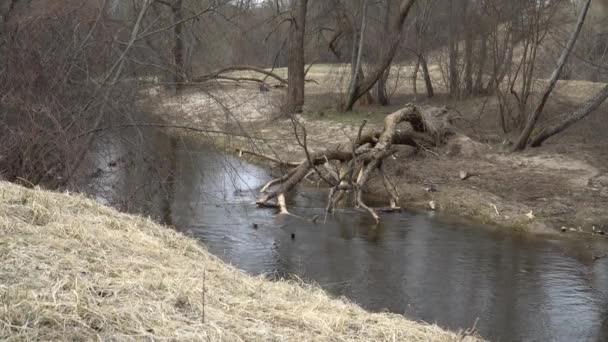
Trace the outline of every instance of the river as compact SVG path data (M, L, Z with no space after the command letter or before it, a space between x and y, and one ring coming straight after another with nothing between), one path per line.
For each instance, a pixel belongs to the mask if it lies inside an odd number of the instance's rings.
M269 178L268 170L206 147L171 139L171 143L160 143L160 149L152 138L145 151L132 152L129 147L110 145L97 155L94 176L87 189L102 200L128 210L154 214L180 231L200 239L213 254L251 274L263 274L272 279L296 277L316 283L334 296L343 296L369 310L395 312L415 320L421 320L454 330L476 327L484 338L497 341L608 341L608 258L593 261L593 256L608 251L607 240L587 239L565 239L558 236L541 237L471 224L426 213L407 212L382 215L382 223L376 227L368 214L354 210L339 211L324 218L326 190L304 185L288 199L290 210L304 217L321 216L317 223L297 217L276 215L272 209L259 209L253 204L258 190ZM145 190L150 184L157 184L156 190Z

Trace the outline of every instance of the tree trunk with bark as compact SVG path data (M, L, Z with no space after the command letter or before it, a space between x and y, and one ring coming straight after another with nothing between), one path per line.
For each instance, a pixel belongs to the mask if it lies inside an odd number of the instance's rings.
M427 98L432 98L434 95L434 90L433 86L428 67L428 64L425 57L421 54L419 57L419 61L421 68L422 66L423 76L424 80L427 94Z
M385 71L389 68L396 53L402 36L402 27L411 9L415 2L415 0L402 0L399 7L399 14L397 20L395 21L390 33L387 37L388 42L388 48L381 58L379 63L369 75L359 82L356 82L355 91L350 94L344 105L344 110L351 111L356 101L373 87Z
M353 34L353 42L351 64L352 68L351 75L351 80L348 91L349 93L349 98L355 90L356 85L360 79L358 74L360 69L362 69L361 62L362 64L362 56L365 38L365 33L367 25L367 8L368 10L367 0L361 0L361 6L360 10L361 16L361 24L357 34Z
M514 146L513 151L520 151L526 148L528 141L533 130L544 109L544 108L549 97L556 85L560 75L566 63L568 57L573 49L586 18L591 2L591 0L587 0L578 18L575 31L573 32L567 45L564 49L552 74L549 80L549 83L545 89L539 103L534 112L530 115L524 128L519 137L517 142Z
M184 84L186 80L185 74L186 70L184 61L185 49L183 38L183 0L176 0L171 8L174 26L174 45L173 49L174 63L175 70L174 71L174 80L176 87L176 91L179 92L183 89Z
M305 69L305 60L304 53L307 6L308 0L296 0L293 2L291 22L289 32L289 46L288 75L288 84L286 112L289 115L296 113L302 112L304 103Z
M390 104L387 92L387 83L390 73L390 65L381 76L378 81L376 88L376 92L378 101L381 105L385 106ZM390 28L391 0L385 0L384 9L384 19L383 17L384 32L385 36L390 34ZM386 49L385 44L382 44L382 50Z
M487 44L488 38L486 32L481 32L480 36L479 59L477 73L474 86L473 93L476 94L481 94L484 92L483 85L483 79L484 71L487 61Z
M473 91L473 69L474 61L473 56L474 40L474 36L472 30L471 23L468 22L469 17L465 13L465 24L464 22L465 30L465 35L464 42L465 46L464 57L464 91L466 96L472 95Z
M342 51L339 46L340 40L345 36L350 36L352 40L356 41L353 35L355 35L355 26L350 17L346 15L342 3L338 0L333 0L333 7L335 14L335 19L338 25L338 27L328 42L329 49L339 62L346 62L343 55ZM375 100L371 93L367 92L363 97L359 99L359 104L364 106L374 104ZM361 65L357 72L357 82L359 82L366 77Z
M450 97L455 98L459 98L460 82L458 70L458 34L456 22L455 6L454 2L457 0L449 0L449 9L448 38L449 60L448 71L449 87Z
M602 103L608 98L608 86L605 86L604 88L588 101L578 110L570 114L565 116L558 122L548 127L546 127L537 135L532 139L531 146L534 147L540 147L544 141L557 134L562 132L575 123L597 110Z
M412 74L412 87L415 98L417 98L418 94L417 84L418 82L418 76L420 69L420 57L418 57L415 64L413 73Z

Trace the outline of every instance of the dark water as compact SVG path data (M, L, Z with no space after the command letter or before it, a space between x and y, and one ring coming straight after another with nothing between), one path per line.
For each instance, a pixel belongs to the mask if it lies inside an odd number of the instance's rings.
M257 209L253 204L258 188L269 178L266 170L207 149L187 148L174 142L164 154L172 156L162 159L172 173L148 172L146 167L131 165L128 174L97 177L104 182L123 185L114 186L115 196L136 189L158 177L162 178L162 190L155 193L160 200L142 201L160 211L159 217L172 223L179 230L201 239L212 253L248 272L276 277L296 276L317 283L333 295L344 296L370 310L401 313L409 318L435 323L450 329L470 328L474 323L484 338L502 341L608 341L608 259L593 260L593 256L608 250L607 242L594 240L572 241L556 238L538 238L452 222L418 213L386 214L380 226L374 228L368 215L354 210L340 212L328 217L326 224L317 224L290 216L276 216L272 210ZM303 188L289 200L291 211L304 216L322 215L326 192L313 188Z

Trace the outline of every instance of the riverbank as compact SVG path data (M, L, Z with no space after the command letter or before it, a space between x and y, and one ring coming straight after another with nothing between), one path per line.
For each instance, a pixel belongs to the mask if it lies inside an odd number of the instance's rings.
M496 98L482 98L453 102L439 96L432 101L420 100L415 103L422 105L448 105L457 117L458 128L475 139L470 141L456 141L437 149L421 151L415 155L406 150L386 163L401 196L401 207L429 211L429 201L435 202L438 211L447 215L462 217L477 222L543 234L590 235L594 229L608 232L608 182L607 155L603 148L606 138L595 133L594 126L602 124L591 118L549 142L544 147L517 154L508 153L510 136L497 134L493 116L497 115ZM292 162L302 160L304 152L294 136L292 122L277 117L278 110L275 104L280 102L283 90L275 89L262 93L255 87L244 85L225 87L209 91L212 95L192 90L178 96L162 98L157 110L167 120L175 124L230 132L241 136L228 137L211 133L203 135L226 151L233 152L238 148L272 156L280 160ZM350 143L363 119L368 120L367 129L381 127L383 117L400 106L360 108L353 113L336 113L332 95L311 91L305 113L298 119L306 126L310 151ZM558 93L562 101L548 107L547 111L553 115L566 111L586 99L579 90L585 88L590 94L602 84L573 82L560 85ZM368 194L378 198L388 198L380 181L372 181L367 190ZM471 129L470 124L477 116L480 120L477 129ZM472 176L461 181L461 170ZM404 103L412 98L404 98L394 102ZM253 161L269 164L254 157Z
M297 282L278 281L272 282L260 277L252 277L221 261L207 252L197 241L144 218L120 213L82 196L27 189L10 183L0 182L0 341L31 340L205 340L216 341L267 340L319 341L390 341L457 341L474 338L445 331L436 326L410 321L399 315L386 313L372 314L343 299L331 299L319 288Z

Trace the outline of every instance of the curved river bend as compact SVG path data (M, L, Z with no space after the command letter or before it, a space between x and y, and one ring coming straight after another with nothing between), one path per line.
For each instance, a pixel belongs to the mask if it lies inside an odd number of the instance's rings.
M225 261L253 274L265 274L270 277L296 276L318 284L334 296L344 296L370 310L377 311L387 310L456 330L476 326L483 338L502 341L608 341L608 259L593 260L592 256L608 250L606 240L585 240L571 241L558 238L541 238L436 219L427 214L405 213L384 215L381 225L375 228L367 214L352 210L340 212L328 217L324 225L288 216L276 216L272 210L261 210L252 205L259 188L269 177L266 170L205 148L195 148L173 143L161 158L172 172L163 179L162 191L150 193L145 203L155 203L161 218L171 223L179 230L197 237L215 254ZM131 193L159 175L136 163L121 173L104 172L96 178L99 184L105 184L115 198ZM305 216L323 215L326 193L313 188L303 188L289 200L292 212ZM99 158L100 168L107 169L107 158L120 158L125 149L115 148Z

